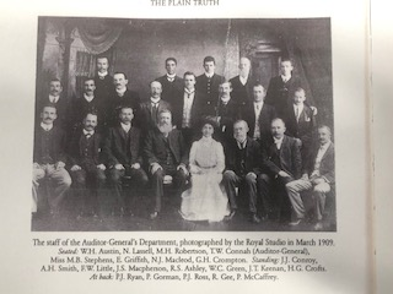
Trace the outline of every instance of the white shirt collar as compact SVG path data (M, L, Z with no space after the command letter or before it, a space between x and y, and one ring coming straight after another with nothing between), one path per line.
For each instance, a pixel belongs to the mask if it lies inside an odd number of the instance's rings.
M108 71L107 71L103 73L102 74L99 70L97 73L97 75L100 77L106 77L108 75Z
M220 98L221 102L225 104L226 104L230 101L231 97L230 94L227 98L221 97Z
M292 76L291 75L288 77L281 75L281 77L282 81L286 82L291 79Z
M210 74L205 72L205 76L208 78L212 78L213 75L214 77L214 73Z
M53 123L49 125L45 124L42 122L41 122L40 126L46 131L50 131L53 127Z
M168 73L166 74L167 78L174 79L176 77L176 73L171 75L169 75Z
M242 149L246 148L247 144L247 138L242 142L240 142L236 140L237 144L240 149Z
M239 79L242 84L245 85L246 84L248 80L248 76L244 77L243 77L240 75L239 74Z
M186 88L184 88L184 92L188 94L192 94L195 93L195 88L191 90L189 90Z
M330 147L331 141L329 141L323 145L320 144L320 149L328 149L329 145Z
M128 132L130 130L131 126L131 124L127 125L121 122L120 122L122 129L126 132Z
M152 104L156 104L160 102L161 98L161 97L156 98L150 97L150 100Z
M94 95L90 97L89 95L88 97L86 93L83 93L84 99L89 102L90 102L94 99Z
M83 129L83 133L85 136L89 134L91 136L93 136L95 132L94 130L90 131L84 130L86 129Z
M49 101L52 103L57 103L59 101L60 97L58 94L58 96L54 96L50 94L49 95Z

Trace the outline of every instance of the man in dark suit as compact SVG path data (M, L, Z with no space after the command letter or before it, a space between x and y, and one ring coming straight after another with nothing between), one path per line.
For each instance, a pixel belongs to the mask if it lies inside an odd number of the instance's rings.
M225 81L225 77L215 74L215 60L213 56L208 56L204 58L203 65L205 72L201 75L197 77L197 81L196 86L197 90L201 92L206 98L205 103L208 107L212 106L213 107L217 105L217 101L219 96L219 85Z
M219 130L216 133L217 139L223 143L224 145L233 138L233 125L236 120L241 116L242 109L238 105L231 97L232 87L230 82L222 82L219 87L219 96L220 96L215 112L219 126Z
M85 118L87 113L92 111L97 114L100 119L99 125L102 125L105 118L105 106L100 98L97 97L96 93L96 89L95 82L93 78L87 78L84 82L84 91L81 97L73 99L69 108L68 118L70 122L70 127L72 131L76 131L78 128L82 128L82 123Z
M52 79L49 83L49 92L48 96L37 99L37 118L40 118L41 112L44 106L49 104L53 104L56 108L56 113L57 117L53 124L57 125L65 131L69 131L68 130L69 121L67 117L69 110L69 103L68 98L62 95L63 89L62 85L59 79ZM41 122L40 120L37 120L37 124Z
M148 101L144 102L140 105L140 111L139 120L141 128L145 135L148 131L156 128L158 120L158 114L163 110L167 109L172 110L171 106L168 102L161 99L162 90L162 86L160 82L156 81L152 81L150 84L150 98Z
M161 111L158 116L159 120L156 128L150 131L147 136L145 142L145 155L152 181L155 197L155 206L154 210L150 216L153 219L157 218L161 211L161 202L163 195L163 184L169 176L171 176L174 184L180 192L183 190L188 174L187 168L188 160L188 150L185 145L181 132L173 127L171 122L172 118L171 112L167 109Z
M118 125L114 127L110 128L104 146L104 153L109 171L108 176L109 182L113 190L116 197L121 217L127 212L126 207L126 202L123 196L122 189L122 182L124 177L126 176L130 177L134 187L144 187L148 181L147 175L142 168L142 159L140 151L141 141L140 130L131 124L134 117L133 110L130 106L126 105L120 108Z
M181 93L177 96L172 105L173 107L173 121L178 130L181 130L183 137L188 148L190 147L192 142L195 137L200 134L199 126L199 122L201 117L204 113L203 106L204 97L201 93L195 90L196 76L191 72L186 72L184 75L184 87Z
M301 150L302 158L302 162L305 162L307 157L310 155L309 152L311 146L315 128L316 124L315 117L312 110L309 106L304 103L306 99L305 90L299 87L294 91L293 95L292 102L285 112L284 120L286 124L286 134L293 137L300 139L302 143Z
M37 212L38 198L38 188L40 180L48 177L54 185L54 191L48 195L48 200L51 216L57 216L60 210L60 205L65 195L71 184L71 179L69 174L65 168L66 162L66 157L64 147L66 144L66 136L62 129L58 126L54 125L54 121L57 119L56 108L53 104L49 104L43 107L40 117L41 117L41 122L36 128L34 140L33 169L33 212Z
M108 73L109 63L108 58L104 56L100 56L98 57L97 58L96 65L96 69L97 71L94 80L96 88L96 96L105 104L110 98L115 89L113 81L113 77ZM101 116L98 117L100 117L100 121L102 120Z
M162 87L162 99L168 102L172 105L176 98L182 93L184 85L183 79L176 74L177 61L174 57L170 57L165 60L165 67L167 72L165 75L158 78L156 80L161 83Z
M274 106L279 117L283 117L288 106L291 102L291 98L295 89L301 86L301 81L299 77L293 75L292 72L294 68L293 63L290 59L282 59L280 63L280 75L275 77L271 78L267 92L267 96L265 102L269 104ZM314 106L314 102L309 98L308 104L312 107L314 114L316 114L317 110Z
M108 125L113 126L117 125L118 121L118 117L119 111L122 106L128 106L132 108L134 112L133 115L137 118L140 106L140 98L138 93L134 91L127 89L128 79L125 73L121 72L115 72L113 79L115 87L115 90L109 100L107 108L109 111L107 116L108 120ZM136 119L135 124L137 125L138 120Z
M290 182L300 178L301 168L301 164L300 145L297 139L284 135L286 129L284 121L279 118L275 118L271 124L271 130L274 142L266 148L262 148L262 164L263 172L258 179L258 186L266 215L271 218L272 218L276 212L280 218L284 219L289 210L289 201L285 189L285 185Z
M231 208L231 212L229 216L226 217L226 220L231 220L236 213L238 207L237 205L235 188L244 183L245 187L244 195L248 195L249 199L249 210L251 214L250 221L257 223L261 221L257 212L257 177L261 171L260 166L260 144L247 136L248 128L247 122L243 120L239 120L234 123L234 140L230 141L225 149L226 161L226 170L223 176L223 181L228 197Z
M230 79L229 82L231 82L233 90L232 95L233 99L241 106L252 103L253 97L253 86L254 84L250 77L251 63L249 59L245 57L241 57L239 65L239 75Z
M76 130L70 142L69 149L70 170L74 185L74 190L78 195L78 197L81 201L81 210L79 216L92 215L96 217L102 208L101 201L102 197L101 193L106 179L105 172L106 168L102 154L103 137L95 130L98 122L97 114L93 111L88 111L83 120L83 128Z
M318 129L318 145L314 149L306 164L304 165L302 178L291 182L286 185L287 192L292 205L292 220L291 225L299 225L303 220L305 216L305 208L299 192L310 190L312 191L314 215L316 222L314 230L323 230L323 218L327 193L330 192L335 182L335 172L334 145L331 141L331 132L329 127L325 126L320 126Z
M242 118L248 123L249 127L249 131L248 135L255 140L261 142L263 146L267 144L271 139L271 124L272 120L276 117L276 113L274 107L263 102L266 95L266 92L264 88L261 84L257 84L253 86L253 101L247 104L243 109Z

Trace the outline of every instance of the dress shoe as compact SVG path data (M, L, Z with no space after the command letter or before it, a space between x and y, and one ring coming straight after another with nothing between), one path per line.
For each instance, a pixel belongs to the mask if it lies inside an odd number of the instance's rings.
M150 219L153 219L151 220L158 218L159 216L159 212L155 211L154 212L150 214Z
M298 219L289 223L290 226L296 226L300 225L303 221L303 219L301 218L299 219Z
M324 226L323 228L323 223L322 222L318 222L314 225L313 229L318 231L323 230Z
M228 221L232 220L236 213L236 210L232 210L229 215L228 215L224 217L224 221Z
M253 223L259 223L261 222L261 218L255 213L253 213L250 218L250 221Z

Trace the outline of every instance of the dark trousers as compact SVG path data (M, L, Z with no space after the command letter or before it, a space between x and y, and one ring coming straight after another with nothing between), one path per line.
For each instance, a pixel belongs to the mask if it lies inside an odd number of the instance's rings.
M283 178L279 176L275 177L267 174L260 174L257 180L258 188L260 193L265 215L271 218L277 217L282 218L289 217L290 213L290 204L288 196L285 187L285 185L293 180L293 178Z
M187 179L186 175L182 169L177 170L174 168L168 168L164 167L156 171L152 176L152 187L154 191L155 199L155 207L154 211L160 212L162 207L162 198L164 193L163 188L163 181L165 175L169 175L173 177L173 184L175 188L181 192L183 191Z
M101 213L102 201L105 196L102 195L104 186L106 179L105 171L99 169L95 167L85 168L75 171L71 171L71 176L73 180L73 188L77 195L80 204L81 212L86 213L86 212Z
M237 175L234 171L230 170L224 171L223 179L223 183L226 190L227 194L230 204L232 210L236 210L238 208L236 200L236 192L235 188L240 186L243 182L245 186L245 192L247 196L248 194L249 200L249 211L252 213L257 213L257 180L252 178L253 177L245 175L241 176Z
M109 170L109 182L111 187L114 192L115 198L119 207L121 208L125 208L126 204L125 198L123 194L123 183L126 178L130 181L132 187L136 187L141 188L145 186L148 182L148 178L145 172L142 168L139 169L127 168L123 170L118 170L114 168Z

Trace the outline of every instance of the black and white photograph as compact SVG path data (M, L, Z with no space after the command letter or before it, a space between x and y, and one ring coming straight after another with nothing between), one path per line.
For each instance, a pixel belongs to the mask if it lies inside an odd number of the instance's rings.
M335 166L331 31L329 18L254 19L130 19L41 16L38 20L36 89L32 193L32 231L336 231L336 218Z

